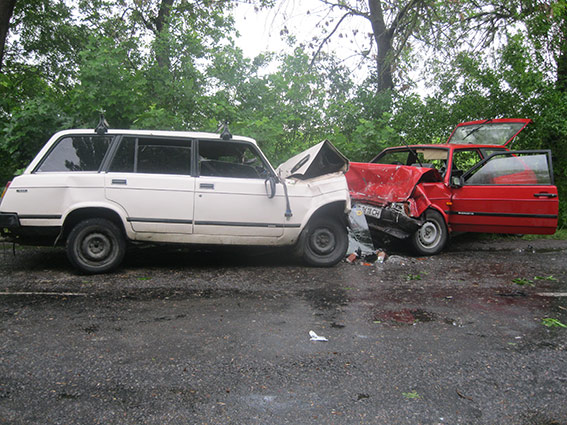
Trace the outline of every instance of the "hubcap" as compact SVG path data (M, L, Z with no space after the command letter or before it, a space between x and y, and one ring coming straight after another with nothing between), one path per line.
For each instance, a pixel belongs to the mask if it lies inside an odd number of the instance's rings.
M312 250L316 253L320 255L325 255L331 253L334 249L336 241L335 240L335 236L329 229L325 228L320 228L315 230L312 234L310 239L310 243Z
M419 231L419 239L423 246L431 246L436 244L440 236L439 228L432 222L426 222Z
M81 246L81 250L85 258L89 260L99 262L104 260L111 255L112 249L112 243L108 236L104 234L100 233L93 233L86 236L82 242Z

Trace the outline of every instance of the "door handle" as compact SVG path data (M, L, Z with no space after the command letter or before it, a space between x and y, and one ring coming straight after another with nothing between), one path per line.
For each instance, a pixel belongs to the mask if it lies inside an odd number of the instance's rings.
M200 183L200 186L198 186L202 189L214 189L214 184L210 183Z
M534 197L538 197L538 198L542 197L551 198L555 198L559 195L551 193L550 193L536 193L535 192Z
M125 179L112 179L111 183L117 185L127 185L127 180Z

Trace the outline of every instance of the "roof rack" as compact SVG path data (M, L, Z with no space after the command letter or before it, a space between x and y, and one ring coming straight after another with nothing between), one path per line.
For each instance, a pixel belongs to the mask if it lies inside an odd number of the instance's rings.
M232 139L232 135L229 130L228 125L229 124L228 121L226 121L222 124L222 131L220 135L220 137L224 140L228 140ZM219 128L220 129L221 129L220 125Z
M100 110L102 111L99 111L100 117L99 122L95 128L95 132L99 135L103 135L107 133L109 128L109 125L104 116L104 110Z

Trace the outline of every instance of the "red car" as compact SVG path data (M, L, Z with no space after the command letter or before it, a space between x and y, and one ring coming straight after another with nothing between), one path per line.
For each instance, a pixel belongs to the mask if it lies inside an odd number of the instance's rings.
M352 163L346 175L353 205L358 206L366 216L371 233L376 240L385 234L400 239L408 239L416 252L421 255L436 254L444 248L452 232L473 232L527 234L553 234L557 228L558 210L557 188L554 184L550 150L528 151L514 151L508 150L516 136L530 123L531 119L491 119L462 123L457 126L445 144L401 146L384 149L369 163Z

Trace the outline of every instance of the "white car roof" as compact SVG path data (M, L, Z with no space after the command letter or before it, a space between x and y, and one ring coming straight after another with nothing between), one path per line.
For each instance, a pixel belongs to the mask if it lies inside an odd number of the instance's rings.
M166 137L171 137L197 139L201 141L223 141L220 134L203 132L167 131L145 130L130 130L110 129L104 134L109 135L122 135L143 136ZM90 135L94 136L98 134L92 129L70 129L55 133L45 144L36 156L28 166L23 174L28 174L32 172L38 164L51 148L55 142L63 137L71 135ZM258 146L256 141L252 138L241 136L231 136L233 137L225 142L246 142Z
M110 129L104 134L113 135L135 135L146 136L169 137L177 137L199 139L217 140L222 141L221 134L205 132L179 131L145 130L116 129ZM71 129L58 132L51 139L58 139L63 136L77 134L87 134L96 135L96 132L92 129ZM249 137L234 135L228 140L237 141L244 141L257 145L257 141Z

